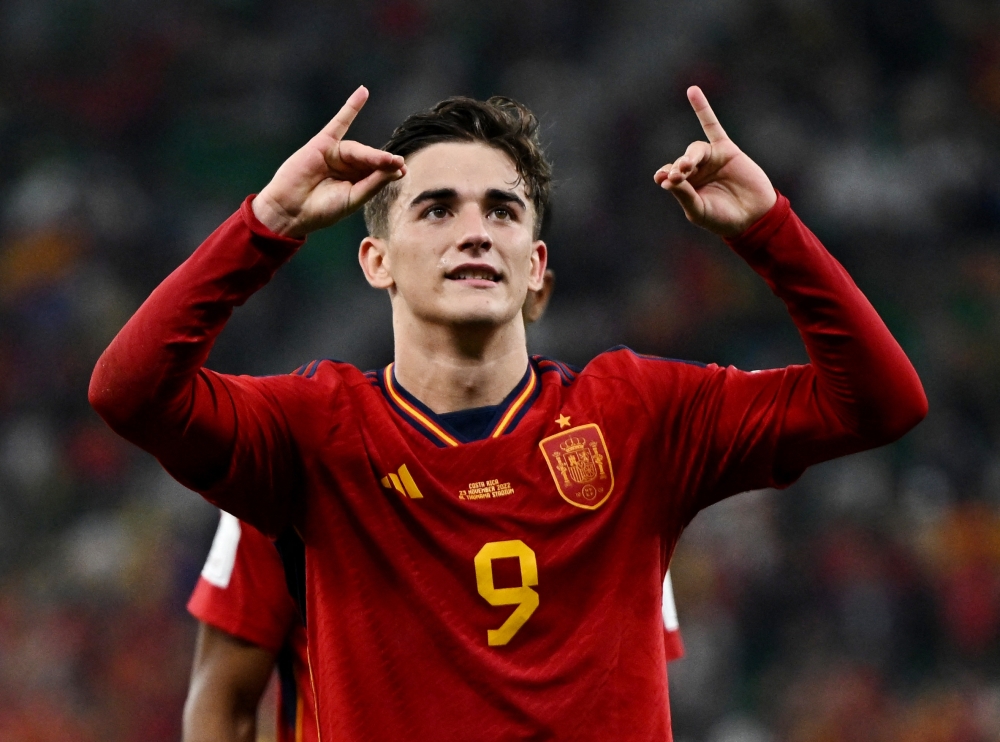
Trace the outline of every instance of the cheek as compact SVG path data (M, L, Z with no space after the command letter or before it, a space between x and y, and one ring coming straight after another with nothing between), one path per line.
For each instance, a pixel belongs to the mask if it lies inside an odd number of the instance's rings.
M421 248L414 244L397 245L391 254L391 270L394 281L399 289L407 295L415 298L428 293L441 290L437 278L442 272L442 258L428 253L426 246Z

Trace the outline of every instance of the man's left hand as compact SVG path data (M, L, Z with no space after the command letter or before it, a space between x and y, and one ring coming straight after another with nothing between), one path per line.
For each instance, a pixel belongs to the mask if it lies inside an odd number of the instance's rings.
M775 204L778 196L764 171L743 152L726 134L700 88L692 85L687 91L687 96L709 141L692 142L682 157L665 165L654 174L654 181L675 196L690 222L724 237L736 237L743 233Z

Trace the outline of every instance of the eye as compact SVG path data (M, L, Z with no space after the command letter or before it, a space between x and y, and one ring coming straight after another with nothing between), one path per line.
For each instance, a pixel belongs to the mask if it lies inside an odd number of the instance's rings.
M447 216L448 212L445 206L439 205L428 208L424 213L424 217L432 219L442 219Z
M512 210L505 206L495 207L492 213L497 218L501 220L512 220L516 217Z

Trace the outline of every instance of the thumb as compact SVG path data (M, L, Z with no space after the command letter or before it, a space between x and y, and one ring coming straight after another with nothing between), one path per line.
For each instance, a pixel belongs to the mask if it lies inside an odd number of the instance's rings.
M701 197L691 183L685 180L675 184L665 179L660 185L672 194L679 203L684 211L689 221L695 222L703 216L704 210L704 204Z

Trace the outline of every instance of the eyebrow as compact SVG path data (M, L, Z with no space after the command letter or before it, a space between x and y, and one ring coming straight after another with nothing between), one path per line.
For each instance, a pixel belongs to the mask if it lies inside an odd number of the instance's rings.
M456 189L446 188L426 190L417 195L410 203L410 208L426 201L447 200L454 200L458 195Z
M517 204L523 209L527 209L524 201L513 192L496 189L489 189L486 194L487 200L497 203L508 203L512 202Z
M444 201L453 200L458 197L457 190L450 188L442 188L423 191L410 202L411 208L427 201ZM487 200L494 203L517 203L522 209L526 209L526 205L522 199L513 192L492 188L487 190L486 195Z

